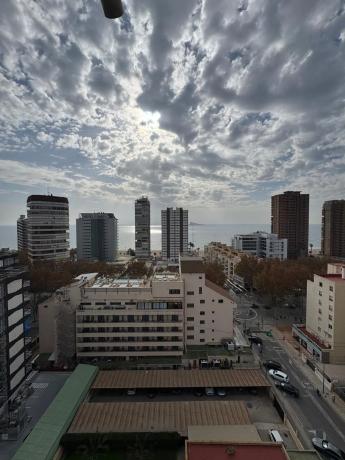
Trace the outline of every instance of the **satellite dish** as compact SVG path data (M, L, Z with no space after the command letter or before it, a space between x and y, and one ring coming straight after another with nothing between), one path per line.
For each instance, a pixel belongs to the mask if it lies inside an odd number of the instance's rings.
M120 0L101 0L102 5L105 17L110 18L108 19L113 19L121 17L123 14L123 10L122 1Z

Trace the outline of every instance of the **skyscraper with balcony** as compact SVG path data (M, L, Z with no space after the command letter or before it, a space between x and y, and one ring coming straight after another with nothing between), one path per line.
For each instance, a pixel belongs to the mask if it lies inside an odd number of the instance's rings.
M188 210L184 210L183 208L169 208L161 211L162 248L162 258L165 260L178 261L180 255L185 255L188 251Z
M323 205L322 212L322 231L321 250L323 255L331 257L345 258L345 200L334 200L330 201L326 201Z
M27 200L27 205L28 209L27 214L28 244L28 256L31 261L42 260L64 260L69 258L69 203L67 198L58 196L48 195L30 195Z
M76 221L77 241L77 256L78 260L113 262L117 259L118 247L118 239L117 220L113 213L101 213L82 213Z
M147 197L143 196L135 201L135 249L136 257L142 259L149 259L151 255L150 232L150 202Z
M271 232L281 238L286 238L288 241L288 246L287 255L288 259L295 259L299 257L304 257L308 255L309 218L309 194L302 194L298 191L287 191L282 194L272 196L271 201Z

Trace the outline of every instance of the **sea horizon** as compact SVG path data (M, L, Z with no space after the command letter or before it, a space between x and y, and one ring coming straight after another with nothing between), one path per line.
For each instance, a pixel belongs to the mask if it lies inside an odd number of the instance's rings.
M192 242L196 248L201 248L212 241L219 241L226 244L231 244L232 237L238 233L251 233L255 231L263 231L270 232L270 224L206 224L191 222L189 225L189 242ZM4 248L17 249L17 244L16 225L0 225L0 248ZM127 250L130 248L134 248L135 244L134 239L135 229L135 225L118 225L119 241L119 250ZM321 224L309 224L309 244L313 244L313 249L319 249L321 246ZM161 224L151 224L151 250L161 250ZM70 225L70 248L76 248L76 225Z

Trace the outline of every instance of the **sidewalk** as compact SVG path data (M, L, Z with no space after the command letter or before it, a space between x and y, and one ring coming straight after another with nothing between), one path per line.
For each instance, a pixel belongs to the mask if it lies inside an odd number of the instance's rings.
M302 361L300 352L295 348L296 342L291 333L291 329L282 331L272 325L272 333L274 338L278 340L281 344L285 343L285 350L294 362L312 384L322 395L322 383L309 366ZM345 421L345 402L335 393L326 389L325 393L322 396L323 398L334 411Z

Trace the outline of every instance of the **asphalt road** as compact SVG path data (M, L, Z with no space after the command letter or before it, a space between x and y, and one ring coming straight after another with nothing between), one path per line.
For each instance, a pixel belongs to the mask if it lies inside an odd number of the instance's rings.
M331 407L324 401L322 397L318 396L313 385L305 376L293 360L284 349L284 342L277 341L276 339L261 335L263 340L263 350L260 356L263 360L270 359L278 361L283 365L284 371L288 374L291 383L300 390L300 397L296 398L280 391L282 399L286 402L287 410L295 417L309 440L314 437L324 437L338 447L345 451L345 423ZM259 352L254 344L254 351Z

